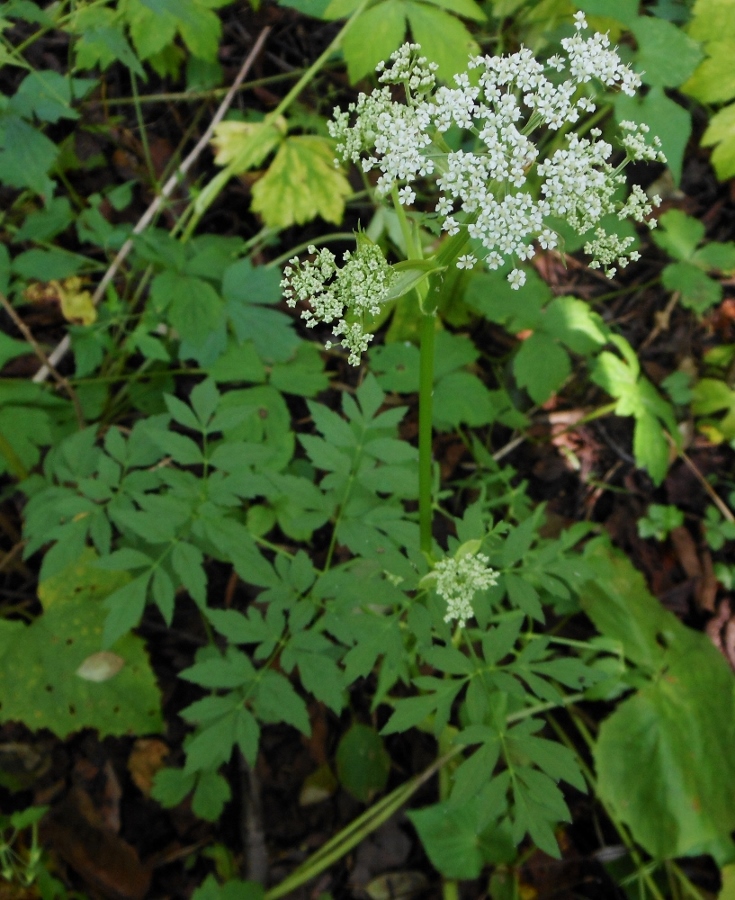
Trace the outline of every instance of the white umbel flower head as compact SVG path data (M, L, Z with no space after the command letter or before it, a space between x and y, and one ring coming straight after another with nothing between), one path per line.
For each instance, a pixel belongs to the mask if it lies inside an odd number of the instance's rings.
M594 86L635 94L641 78L621 60L606 34L588 35L585 14L574 15L574 33L561 41L562 51L541 63L527 47L505 56L479 56L468 59L468 73L456 74L453 86L436 86L435 66L422 56L418 44L405 44L377 69L381 86L370 95L362 94L344 111L336 109L328 130L337 143L337 157L360 165L364 173L373 173L378 196L394 194L400 206L411 206L431 189L418 191L418 182L431 179L440 193L432 214L447 237L456 241L455 265L466 270L481 259L489 270L510 264L509 284L518 291L527 280L519 264L532 258L538 250L558 247L559 239L548 218L565 219L580 235L590 231L595 236L584 245L594 268L604 268L609 276L635 258L631 239L608 234L599 223L610 213L655 227L650 215L658 200L635 188L627 200L618 199L623 167L631 161L665 161L657 137L649 137L647 126L622 121L619 148L625 152L623 162L612 165L614 148L595 127L582 139L569 127L595 111ZM286 302L309 301L311 309L303 314L309 324L337 322L335 332L350 351L350 361L356 361L370 338L361 326L364 312L376 312L388 295L392 272L377 247L358 244L358 252L339 268L330 252L322 249L311 264L291 260L283 279ZM442 134L456 126L475 138L456 151L448 146ZM544 158L533 132L566 131Z
M447 612L444 618L446 622L457 620L457 624L462 627L474 614L472 602L477 592L497 584L498 572L489 567L489 558L481 553L463 555L458 558L445 558L437 562L434 568L436 579L436 591L447 603Z

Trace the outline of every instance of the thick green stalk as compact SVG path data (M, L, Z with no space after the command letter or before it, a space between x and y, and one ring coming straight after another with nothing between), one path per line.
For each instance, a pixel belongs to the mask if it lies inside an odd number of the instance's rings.
M434 363L435 341L435 318L433 313L428 313L421 311L420 341L419 424L419 504L420 548L424 554L430 555L432 550L432 466L433 462L432 439Z
M426 306L429 287L424 280L414 290L421 318L420 329L419 433L419 506L420 550L430 557L432 549L432 465L433 461L432 446L433 386L435 340L435 317L433 309L429 311ZM408 259L421 259L423 255L420 242L412 229L399 198L395 185L392 192L393 203L401 229Z

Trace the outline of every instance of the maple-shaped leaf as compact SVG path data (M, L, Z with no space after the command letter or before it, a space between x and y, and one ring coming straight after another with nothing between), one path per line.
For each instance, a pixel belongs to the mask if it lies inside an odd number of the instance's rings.
M283 141L273 162L265 174L253 187L252 211L260 214L267 226L284 228L296 224L302 224L319 216L330 222L339 223L343 216L345 200L351 193L351 188L343 172L335 166L333 143L328 139L311 135L289 137Z

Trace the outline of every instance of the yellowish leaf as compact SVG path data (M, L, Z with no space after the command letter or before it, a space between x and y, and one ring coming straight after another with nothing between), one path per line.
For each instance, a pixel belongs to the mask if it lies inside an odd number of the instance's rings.
M307 135L290 137L283 141L273 162L265 174L253 187L252 210L261 215L266 225L270 227L288 227L294 224L302 224L318 216L337 225L343 217L345 200L352 192L348 181L341 169L335 166L333 142L325 138Z
M215 161L219 166L228 166L234 174L239 174L260 165L267 156L274 151L283 140L287 131L286 120L279 116L278 118L261 122L248 122L226 121L217 125L211 142L216 152Z
M74 324L89 325L96 321L97 311L92 301L92 294L86 290L81 290L82 280L78 277L74 276L59 282L52 281L48 284L57 290L60 300L62 313L66 320Z

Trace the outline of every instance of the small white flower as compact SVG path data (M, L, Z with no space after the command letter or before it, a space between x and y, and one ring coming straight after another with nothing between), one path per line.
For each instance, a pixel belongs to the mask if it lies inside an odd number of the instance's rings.
M584 12L579 11L574 14L575 28L579 31L587 28L587 21Z
M444 618L445 622L456 619L459 626L463 626L474 614L472 602L477 591L486 589L497 584L498 572L489 567L489 558L481 553L464 555L458 559L452 558L445 558L436 563L434 570L436 574L436 591L447 603L447 612Z
M399 202L403 205L412 205L416 199L416 195L414 191L409 187L405 186L398 191Z
M458 269L472 269L476 265L477 261L476 257L471 254L466 254L461 256L457 260L456 265Z
M517 268L512 270L507 279L510 284L512 289L518 290L526 283L526 273L522 270Z

